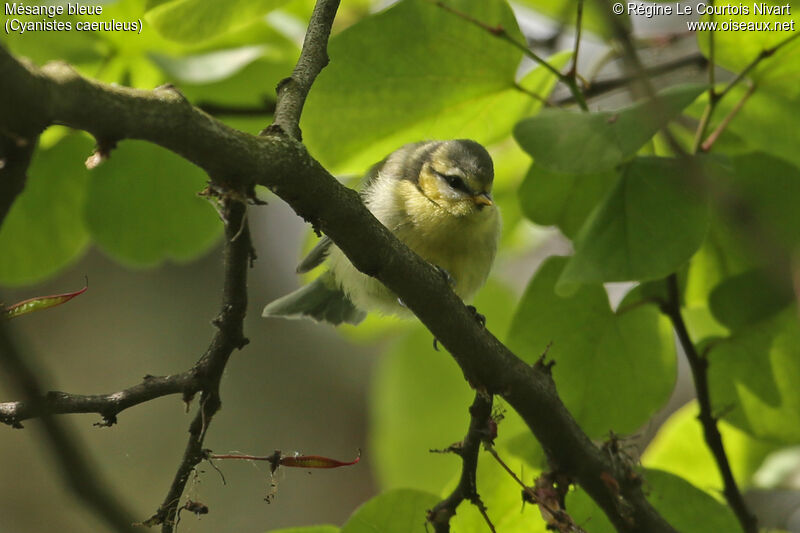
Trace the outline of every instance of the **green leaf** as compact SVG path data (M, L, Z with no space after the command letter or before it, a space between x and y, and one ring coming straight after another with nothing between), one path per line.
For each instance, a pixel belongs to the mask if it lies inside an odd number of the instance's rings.
M55 295L35 297L5 307L0 304L0 320L15 318L22 315L51 308L63 304L85 292L88 288L88 285L79 290Z
M310 526L306 527L291 527L288 529L271 529L268 533L339 533L340 529L335 526Z
M520 204L526 217L536 224L557 226L567 237L574 238L591 212L619 178L619 174L615 171L590 174L569 174L552 172L534 163L531 167L518 192Z
M85 249L90 239L82 215L86 196L87 172L83 162L87 154L91 153L92 143L87 137L80 135L68 135L51 148L37 150L29 169L27 182L24 190L15 201L0 229L0 283L7 285L29 284L48 278L76 260Z
M441 449L462 439L469 422L468 407L472 400L472 394L459 368L448 354L434 352L432 335L423 327L415 327L413 332L398 342L384 354L377 367L370 401L372 426L370 444L380 486L384 488L409 487L438 492L460 469L460 460L455 456L429 453L429 449Z
M584 430L594 439L606 435L610 430L623 434L635 431L651 417L667 400L674 386L676 373L675 352L671 327L654 305L643 305L616 315L610 308L605 290L599 285L584 285L573 295L567 298L556 295L554 287L567 259L558 257L547 260L531 281L517 309L508 338L509 347L527 362L533 363L552 342L547 358L554 360L553 375L562 400Z
M647 469L644 474L647 499L675 530L685 533L734 532L741 529L735 517L729 508L683 479L667 472ZM616 531L602 512L582 489L568 493L566 507L575 522L579 524L591 524L591 533L612 533Z
M717 320L731 329L735 330L775 314L790 304L795 299L791 288L778 283L773 274L763 269L749 271L725 280L712 291L709 302L711 311Z
M196 83L208 83L225 79L240 71L251 63L265 55L267 49L263 46L251 45L225 50L220 50L197 55L174 58L170 56L156 54L152 55L153 60L167 73L173 78L183 82Z
M182 261L190 260L209 250L217 240L223 228L211 204L196 195L205 186L206 178L202 171L171 152L140 141L126 141L113 151L110 158L91 173L86 208L86 221L96 243L105 251L121 262L135 266L153 266L167 259Z
M800 245L800 211L797 207L800 203L800 168L775 157L764 153L741 154L732 158L734 171L733 182L740 197L745 199L762 227L772 236L776 237L789 248Z
M379 482L382 488L410 487L437 493L460 469L460 460L451 454L431 454L429 449L442 449L463 438L469 423L468 408L472 401L473 394L460 369L441 346L439 352L434 351L431 333L415 324L407 334L392 345L378 363L371 393L371 421L370 443ZM507 331L514 299L509 289L492 280L480 291L474 302L476 307L487 319L487 327L493 331L502 332ZM498 429L501 437L515 435L523 426L514 413L508 413Z
M487 509L487 513L497 531L504 533L546 533L546 526L536 506L522 504L521 493L522 489L492 456L481 450L476 473L477 491ZM462 533L485 533L489 531L485 520L475 506L466 501L458 507L456 515L450 521L451 531ZM518 462L513 460L502 446L494 448L509 467L523 477L523 482L532 485L540 471L526 468L521 472ZM442 497L446 497L457 484L459 478L455 478L442 493Z
M147 21L162 35L168 39L185 42L194 42L203 41L250 24L256 19L288 2L288 0L230 0L223 2L216 0L172 0L157 3L146 14Z
M521 4L529 7L561 24L575 26L577 10L577 2L573 0L516 0ZM610 6L599 2L584 2L584 11L582 21L583 29L606 38L613 38L613 31L609 23L609 12ZM615 16L624 26L630 28L630 18L626 15Z
M709 374L710 394L716 413L727 413L723 418L733 425L759 438L775 440L795 444L800 438L800 389L796 386L800 381L800 323L795 305L768 319L763 320L714 345L709 352Z
M712 19L719 25L726 23L731 24L770 23L770 31L707 31L697 32L698 45L703 54L709 57L709 39L713 33L714 45L714 60L716 64L736 73L744 70L765 51L788 39L799 30L792 21L792 12L787 13L785 7L782 14L756 14L756 7L766 5L773 9L779 8L778 4L757 2L747 6L749 14L716 16ZM762 59L757 66L748 73L748 77L758 83L759 87L792 95L800 95L800 40L795 38L769 57ZM786 30L773 30L778 23L781 27L788 23ZM706 16L701 17L701 21L711 21L712 17ZM790 26L794 26L794 31L789 31ZM785 1L782 6L790 6Z
M698 410L696 401L691 401L671 415L669 419L663 424L641 458L642 464L649 469L659 469L677 475L721 501L722 497L723 484L717 465L704 439L701 425L697 418ZM722 437L728 460L738 485L743 488L751 485L751 479L767 455L776 449L775 445L758 440L723 421L718 421L718 427Z
M575 240L576 252L565 269L559 284L559 290L569 290L570 286L582 283L637 280L642 281L662 278L681 267L702 244L708 224L708 209L704 194L685 175L702 167L698 164L688 166L683 160L647 157L637 158L623 168L621 179L588 219Z
M440 499L432 494L420 491L407 489L398 489L383 493L365 503L358 509L354 513L341 529L341 533L426 533L426 511L437 504Z
M327 167L341 173L361 172L403 144L426 139L449 138L469 138L487 144L505 137L515 121L541 106L540 102L516 88L515 79L522 52L488 32L426 0L404 0L382 12L364 19L331 39L328 49L332 62L318 77L306 103L301 125L308 150ZM448 5L493 26L500 25L515 39L524 41L512 12L505 0L453 0ZM555 83L555 76L538 67L519 83L528 90L546 98ZM564 64L570 54L564 53L550 59L557 69Z
M746 142L751 151L758 150L786 160L800 169L800 155L794 135L797 130L797 116L800 116L800 98L775 92L759 87L749 98L728 125L728 129ZM715 121L721 121L742 97L747 89L742 83L721 100L714 115Z
M701 85L683 85L670 88L660 92L657 99L639 102L622 110L590 113L576 112L558 109L545 109L536 116L521 121L514 127L514 135L518 142L536 161L539 166L554 172L569 174L583 174L603 172L611 169L630 158L663 127L693 101L706 88Z

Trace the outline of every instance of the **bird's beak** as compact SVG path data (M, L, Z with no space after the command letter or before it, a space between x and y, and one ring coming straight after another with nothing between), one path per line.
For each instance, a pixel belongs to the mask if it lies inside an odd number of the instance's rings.
M479 208L485 206L493 206L493 201L490 194L484 192L473 196L473 201Z

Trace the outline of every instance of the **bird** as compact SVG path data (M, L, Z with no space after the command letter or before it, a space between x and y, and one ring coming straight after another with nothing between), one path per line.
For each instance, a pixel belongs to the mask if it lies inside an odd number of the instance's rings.
M482 145L472 139L411 142L397 149L371 168L365 177L360 197L371 213L401 241L420 256L441 270L458 296L468 302L487 279L496 254L502 220L492 195L494 171L492 158ZM414 315L393 292L376 279L357 270L332 240L325 235L297 267L297 273L306 273L326 262L328 269L311 283L266 305L262 313L263 317L306 318L335 325L360 323L369 311L409 318Z

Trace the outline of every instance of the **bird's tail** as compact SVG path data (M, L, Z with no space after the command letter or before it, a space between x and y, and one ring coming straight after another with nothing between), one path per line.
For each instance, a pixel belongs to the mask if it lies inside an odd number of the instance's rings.
M281 317L291 319L306 318L338 325L344 322L355 325L361 322L366 316L365 312L357 308L342 290L334 282L330 273L325 273L311 283L266 305L262 313L263 317Z

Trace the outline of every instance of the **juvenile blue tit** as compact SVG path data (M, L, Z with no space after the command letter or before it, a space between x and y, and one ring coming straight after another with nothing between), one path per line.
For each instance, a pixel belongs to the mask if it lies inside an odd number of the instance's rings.
M486 281L496 253L500 227L500 217L491 195L494 172L491 157L483 146L472 140L423 141L405 145L374 166L366 177L362 197L365 204L375 217L416 253L448 274L454 290L462 299L469 300ZM327 260L328 270L313 282L268 304L263 311L263 316L278 316L288 318L306 317L338 325L343 322L357 324L363 320L367 311L376 310L383 313L410 317L411 313L393 293L377 280L358 271L330 239L324 236L297 268L297 273L305 273Z

